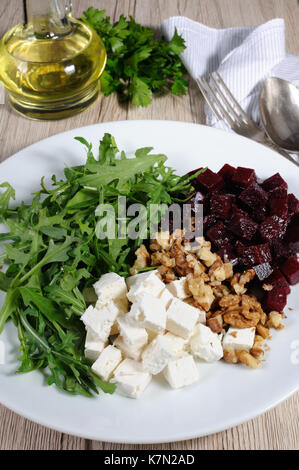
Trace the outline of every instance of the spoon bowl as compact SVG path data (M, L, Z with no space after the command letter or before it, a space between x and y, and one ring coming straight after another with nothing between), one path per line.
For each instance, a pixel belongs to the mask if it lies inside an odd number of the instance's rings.
M272 77L265 79L260 96L260 108L261 116L266 132L272 141L280 147L294 153L299 153L299 90L292 84L279 78Z

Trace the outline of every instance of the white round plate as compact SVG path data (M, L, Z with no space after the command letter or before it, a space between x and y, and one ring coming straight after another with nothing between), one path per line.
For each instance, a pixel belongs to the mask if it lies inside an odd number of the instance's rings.
M38 423L63 432L95 440L126 443L153 443L183 440L218 432L246 421L268 410L289 397L299 388L299 309L298 288L293 288L287 305L294 310L286 310L285 330L274 333L267 359L260 371L254 371L243 366L234 366L222 362L215 364L199 364L200 378L198 383L185 389L172 390L162 381L153 381L140 400L133 400L115 394L111 396L102 393L96 398L73 397L60 392L54 387L46 386L43 376L38 372L22 375L14 375L18 362L18 343L14 326L9 322L1 339L6 345L6 365L0 365L0 402L16 412ZM288 183L290 192L298 192L299 169L273 151L242 137L194 124L163 121L127 121L99 124L66 132L44 140L23 150L0 165L0 182L8 181L16 188L18 201L30 201L30 194L39 188L40 178L45 174L49 182L52 174L61 175L65 165L76 165L85 161L85 151L82 145L74 140L74 136L82 136L93 143L96 153L99 140L107 131L115 136L119 148L131 154L138 148L152 146L157 153L165 153L169 158L168 163L181 174L199 167L208 166L213 170L219 170L224 163L254 168L260 178L267 178L278 171Z

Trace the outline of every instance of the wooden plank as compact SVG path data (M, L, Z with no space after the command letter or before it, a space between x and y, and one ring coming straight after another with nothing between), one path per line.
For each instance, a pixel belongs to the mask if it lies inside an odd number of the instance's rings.
M46 449L84 449L88 450L145 449L155 450L162 449L178 450L207 449L215 450L246 449L299 449L299 393L294 397L262 416L242 425L214 435L188 441L159 445L132 446L119 444L113 444L90 441L63 434L50 430L31 422L0 406L0 449L24 449L29 450ZM184 15L213 27L222 28L234 26L245 26L259 24L276 17L284 17L286 24L286 43L288 52L299 55L299 36L298 17L299 9L297 0L137 0L76 0L75 5L75 15L79 16L90 5L106 10L112 18L117 19L121 13L133 15L137 21L159 29L162 21L171 16ZM150 108L140 109L119 105L115 97L101 98L83 114L64 121L54 122L36 122L27 120L13 113L7 105L0 107L0 162L24 147L54 134L93 123L130 119L166 119L204 123L203 101L195 85L191 84L187 97L166 97L155 99ZM14 25L22 20L21 2L17 0L1 0L0 11L0 35Z

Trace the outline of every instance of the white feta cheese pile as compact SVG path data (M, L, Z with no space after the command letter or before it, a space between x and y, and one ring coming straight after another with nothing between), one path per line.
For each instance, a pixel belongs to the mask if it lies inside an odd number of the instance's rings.
M150 382L153 376L163 373L166 380L172 388L181 388L196 382L199 377L197 366L194 359L201 359L211 362L218 361L223 355L221 338L204 325L206 321L206 313L184 301L190 297L185 277L166 285L161 281L157 270L148 272L129 277L126 281L116 273L105 274L93 285L97 296L96 306L90 305L81 318L87 330L85 349L85 355L93 362L92 369L101 379L115 383L119 392L131 398L139 398Z

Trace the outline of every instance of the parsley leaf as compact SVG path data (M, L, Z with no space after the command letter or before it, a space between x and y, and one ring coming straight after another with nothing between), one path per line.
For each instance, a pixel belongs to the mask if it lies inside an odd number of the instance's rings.
M179 56L186 48L184 39L175 31L173 38L168 42L163 38L159 40L155 38L153 29L139 25L131 16L128 20L122 14L117 22L111 23L109 16L105 16L105 10L100 11L91 6L83 15L82 20L94 28L104 42L108 57L106 68L100 79L102 93L106 96L117 93L120 102L129 102L137 106L147 107L151 102L153 94L159 95L168 93L179 94L186 94L188 85L184 78L186 71Z

